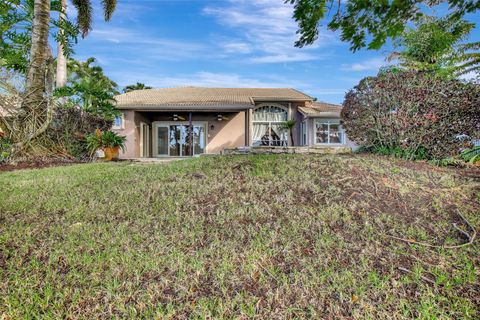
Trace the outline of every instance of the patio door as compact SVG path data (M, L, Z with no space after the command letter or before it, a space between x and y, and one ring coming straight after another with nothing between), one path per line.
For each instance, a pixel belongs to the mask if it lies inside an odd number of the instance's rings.
M156 133L155 138L154 153L156 157L167 156L177 157L198 155L204 153L206 145L205 124L193 124L193 139L190 138L190 127L188 124L166 123L157 123L155 126Z

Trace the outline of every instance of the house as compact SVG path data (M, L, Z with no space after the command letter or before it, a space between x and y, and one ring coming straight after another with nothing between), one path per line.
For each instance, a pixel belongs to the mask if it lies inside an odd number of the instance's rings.
M289 133L282 128L285 121L291 119L297 121L293 131L293 145L298 146L343 146L348 143L340 123L341 106L314 101L313 98L297 90L289 88L224 88L183 87L179 88L152 89L132 91L116 97L117 107L123 115L115 120L113 130L127 137L126 150L121 156L125 158L146 157L174 157L221 153L224 149L251 146L287 146L292 145Z

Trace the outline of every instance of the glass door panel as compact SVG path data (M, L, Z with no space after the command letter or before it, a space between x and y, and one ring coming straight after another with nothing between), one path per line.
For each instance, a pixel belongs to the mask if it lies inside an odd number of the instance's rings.
M170 128L169 140L169 144L170 156L181 156L182 136L181 130L181 126L179 125L171 125Z
M168 155L168 132L169 128L167 127L157 127L157 154L160 155Z
M196 155L205 153L205 130L204 126L194 126L193 136L194 150L194 154Z
M206 139L205 126L201 125L193 125L193 145L190 141L191 139L189 133L189 125L182 124L176 125L157 125L157 143L156 150L158 156L170 155L171 156L189 156L203 154L206 150Z
M192 151L191 144L190 131L190 127L189 125L185 125L183 126L182 127L182 131L183 137L182 142L183 140L182 149L182 155L185 156L191 156Z

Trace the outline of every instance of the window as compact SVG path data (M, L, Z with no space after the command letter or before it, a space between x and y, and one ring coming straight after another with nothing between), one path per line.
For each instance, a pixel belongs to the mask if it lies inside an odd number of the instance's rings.
M254 110L253 115L253 146L286 146L288 143L288 132L283 129L283 124L288 118L288 112L282 107L274 105L263 105Z
M112 129L117 129L115 130L124 129L124 114L122 113L121 115L116 117L114 120L113 126Z
M315 144L344 144L344 134L340 124L338 120L333 120L315 119Z
M307 125L306 121L302 121L300 125L301 125L301 145L304 146L308 144L307 141Z

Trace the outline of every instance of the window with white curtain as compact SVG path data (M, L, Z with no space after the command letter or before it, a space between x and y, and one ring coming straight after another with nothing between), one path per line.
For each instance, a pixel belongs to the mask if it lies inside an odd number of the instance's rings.
M254 109L252 122L253 124L253 146L286 146L288 143L288 131L282 128L284 123L288 118L288 113L283 107L272 105L265 105Z
M315 144L344 144L344 133L339 121L337 120L315 119Z

